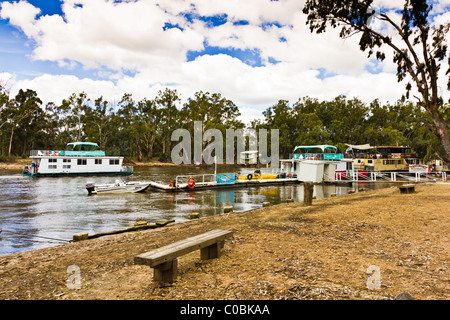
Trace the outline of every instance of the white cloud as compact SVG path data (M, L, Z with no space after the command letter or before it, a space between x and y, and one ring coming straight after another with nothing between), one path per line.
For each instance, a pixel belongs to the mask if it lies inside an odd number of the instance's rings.
M56 62L69 72L80 65L87 69L95 69L105 80L82 79L67 75L44 75L14 83L14 88L28 88L36 90L43 100L58 102L73 93L84 91L94 98L101 96L108 100L118 100L125 93L132 93L135 99L152 98L167 86L177 89L185 100L198 91L218 92L238 105L244 118L261 112L281 99L294 101L303 96L331 99L342 93L368 101L378 98L382 101L397 100L404 93L404 83L397 84L395 73L396 68L388 49L386 61L377 65L380 74L368 74L367 68L374 65L359 48L359 36L354 36L344 40L339 38L339 29L332 29L320 35L310 33L305 16L300 12L305 1L289 0L272 1L268 0L243 1L239 0L192 0L130 1L119 3L103 0L65 0L62 9L65 16L51 15L40 15L39 9L23 0L15 3L3 3L0 16L19 28L36 43L33 53L33 59ZM255 67L229 55L222 54L198 56L194 61L187 61L186 54L190 51L204 51L204 43L217 47L250 50L260 54L263 65ZM393 12L403 6L403 1L376 0L373 5ZM207 22L194 18L201 16L226 16L226 22L213 28ZM448 19L448 11L435 18L441 21ZM328 76L322 79L318 70L326 70ZM249 24L237 25L233 23L246 19ZM449 0L439 2L438 7L444 8ZM269 58L276 59L277 64L268 63ZM377 27L384 28L379 21L374 21ZM193 20L186 19L186 14L190 14ZM127 70L134 71L130 76Z
M52 75L46 74L30 80L21 80L14 83L11 88L11 95L15 95L21 89L30 89L36 91L44 104L48 102L61 103L62 100L68 98L73 93L77 93L86 92L91 99L95 99L102 96L107 100L111 102L121 98L123 92L110 81L101 81L89 79L80 79L74 76L68 75Z
M25 1L22 0L16 3L5 2L1 3L1 7L0 16L3 19L10 19L10 23L21 28L27 36L34 37L38 35L39 29L35 25L35 17L42 11L38 8L37 8Z

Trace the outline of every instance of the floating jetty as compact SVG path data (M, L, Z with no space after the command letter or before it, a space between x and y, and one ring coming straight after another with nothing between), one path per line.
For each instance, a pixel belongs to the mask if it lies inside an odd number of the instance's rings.
M168 184L151 181L149 189L154 191L169 192L179 192L194 191L216 189L261 186L274 185L297 184L302 182L295 177L278 178L268 179L255 178L247 179L240 179L234 174L206 174L202 175L198 175L178 176Z
M427 174L400 172L370 172L364 171L352 170L342 172L332 171L332 175L322 174L320 179L307 179L303 176L294 174L285 175L285 174L272 175L276 178L270 177L269 179L267 175L249 174L246 176L239 176L235 174L214 174L192 175L182 175L178 176L168 184L160 182L150 181L148 189L153 191L168 192L186 192L217 189L240 188L280 185L297 184L301 184L307 182L311 182L315 184L341 184L363 182L369 182L373 183L382 182L403 183L408 182L413 183L437 181L447 181L447 175L445 172L434 174Z

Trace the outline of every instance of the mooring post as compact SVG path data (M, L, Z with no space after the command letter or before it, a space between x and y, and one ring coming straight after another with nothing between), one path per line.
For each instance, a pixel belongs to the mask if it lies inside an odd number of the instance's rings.
M304 185L304 204L307 206L312 205L313 196L313 192L314 186L313 182L305 182Z

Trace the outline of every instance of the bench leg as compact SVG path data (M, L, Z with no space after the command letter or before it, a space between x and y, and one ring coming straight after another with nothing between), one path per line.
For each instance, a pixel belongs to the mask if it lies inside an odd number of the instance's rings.
M207 260L211 259L218 258L221 256L222 250L224 246L224 240L220 241L219 241L216 243L207 247L201 249L201 259L203 260Z
M177 269L178 261L179 260L175 259L159 265L158 265L154 267L154 281L162 283L163 282L167 283L171 283L175 281L177 277L178 272Z

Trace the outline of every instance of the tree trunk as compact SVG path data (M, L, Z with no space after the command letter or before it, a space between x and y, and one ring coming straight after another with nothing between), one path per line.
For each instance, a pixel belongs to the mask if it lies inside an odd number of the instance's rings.
M11 130L10 140L8 153L8 157L12 156L11 155L12 144L14 129L14 125Z
M151 160L153 156L153 147L155 139L155 137L153 134L151 138L150 137L150 142L148 148L148 160Z
M432 110L429 113L431 117L433 124L433 130L437 136L440 140L444 148L445 152L445 154L442 160L448 166L450 166L450 143L447 124L440 114L436 111Z

